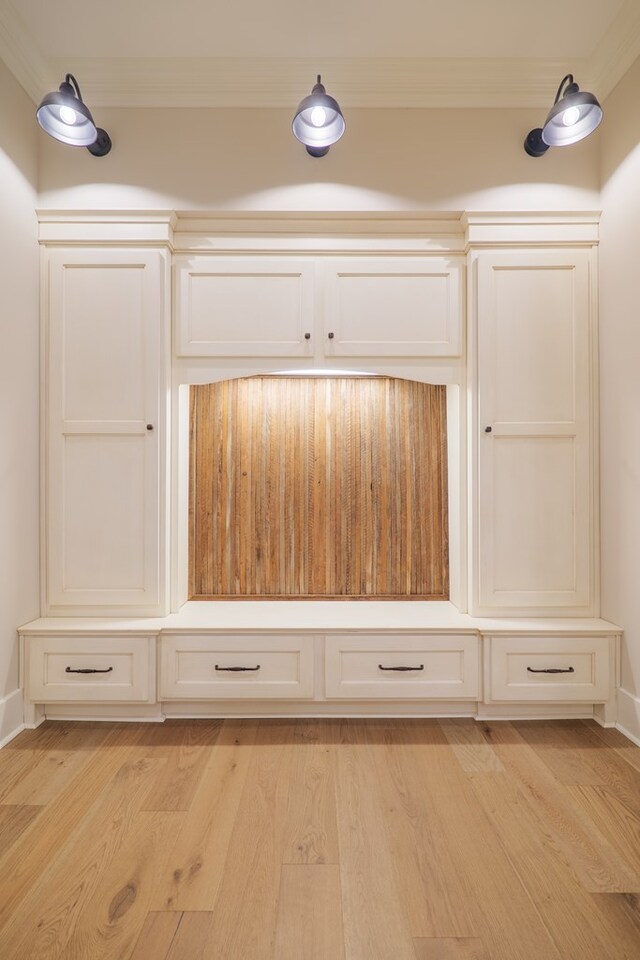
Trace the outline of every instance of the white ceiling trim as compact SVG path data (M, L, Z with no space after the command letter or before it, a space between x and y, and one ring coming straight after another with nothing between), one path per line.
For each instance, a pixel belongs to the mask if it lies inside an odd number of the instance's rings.
M550 107L559 80L570 70L582 87L605 99L640 53L640 4L635 0L627 0L591 58L570 62L554 59L438 59L386 58L330 59L320 62L305 59L177 58L116 59L78 58L67 61L46 58L13 5L0 1L0 56L36 104L47 91L56 88L69 70L78 76L86 101L93 107L277 107L292 109L310 89L318 72L322 73L328 87L344 107Z
M321 73L330 93L338 98L342 107L489 107L550 106L559 80L566 71L564 61L496 59L328 59L321 62L303 59L191 59L102 60L74 60L72 65L92 106L139 107L279 107L291 109L311 90L317 74ZM55 65L61 78L70 67L59 60Z
M627 0L603 37L590 61L590 81L594 84L590 88L602 101L609 95L640 54L640 3L636 0ZM581 86L586 86L576 77Z
M50 88L50 70L46 58L23 20L11 5L0 0L0 57L33 101L37 104Z

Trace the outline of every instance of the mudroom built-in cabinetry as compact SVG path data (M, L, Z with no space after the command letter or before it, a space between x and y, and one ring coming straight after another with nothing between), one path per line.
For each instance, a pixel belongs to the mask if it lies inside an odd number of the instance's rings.
M137 213L43 212L42 435L42 618L21 627L23 680L35 723L40 716L296 715L357 715L592 716L613 723L620 627L598 619L597 214L462 214L440 217L295 215L231 216ZM449 595L445 600L189 600L189 390L192 385L256 376L370 376L438 383L446 392ZM407 443L424 424L409 424Z

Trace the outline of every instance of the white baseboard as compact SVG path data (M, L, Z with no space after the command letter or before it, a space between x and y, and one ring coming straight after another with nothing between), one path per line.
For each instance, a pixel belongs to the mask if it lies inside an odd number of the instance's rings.
M78 720L132 722L163 722L165 718L160 704L123 705L103 704L82 705L66 704L48 704L44 709L46 720L62 720L69 721Z
M5 697L0 699L0 749L8 743L24 729L23 710L23 695L21 689L17 689Z
M640 697L636 696L623 688L619 688L617 692L618 706L618 718L616 726L622 733L635 743L640 746Z

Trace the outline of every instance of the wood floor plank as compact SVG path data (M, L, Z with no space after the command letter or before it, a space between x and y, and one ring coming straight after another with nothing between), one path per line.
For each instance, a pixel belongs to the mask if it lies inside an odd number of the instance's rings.
M150 898L170 851L169 838L173 836L185 814L181 812L137 812L130 820L126 840L103 872L83 910L78 912L70 929L65 923L65 949L57 954L44 954L41 960L55 960L70 957L110 960L129 957L137 943L149 909ZM30 960L35 960L37 954L30 953Z
M168 861L166 873L152 895L152 908L160 910L209 911L213 909L222 881L227 855L256 737L257 723L245 721L225 721L190 805L189 814L177 836Z
M272 960L284 839L284 817L286 812L294 723L283 721L268 721L259 725L228 851L223 879L214 908L214 917L206 942L206 956L223 958L227 960Z
M640 818L640 772L630 767L617 753L607 749L595 732L582 724L566 721L547 728L546 733L547 741L553 739L562 748L565 755L572 754L574 766L579 764L582 772L582 783L577 785L607 786L636 817ZM529 742L527 735L529 732L525 726L525 739Z
M210 912L184 912L175 937L165 960L204 960L205 956L204 951L213 916Z
M302 863L315 864L336 864L339 860L336 811L336 766L335 743L339 735L339 724L329 721L298 721L295 729L285 827L283 862L290 864Z
M540 829L550 832L557 849L561 850L584 888L592 893L623 892L634 889L636 878L589 818L573 803L565 788L559 783L547 765L519 734L519 724L492 721L480 724L483 734L495 749L508 774L517 780L539 821Z
M619 731L614 728L605 728L593 720L583 720L582 723L589 731L600 739L622 759L640 773L640 746L637 745Z
M592 894L591 899L599 912L606 915L615 934L606 951L607 960L636 960L640 953L640 896L634 892L627 894Z
M0 806L0 850L7 853L13 845L41 812L42 807L21 804L12 806L6 805Z
M408 740L414 747L413 762L421 764L429 774L424 777L425 798L433 810L465 885L463 895L476 934L483 942L493 960L538 960L542 956L547 960L560 960L560 954L544 925L539 912L505 852L492 822L478 803L468 776L462 770L443 735L443 744L423 744L424 733L419 725L406 722ZM491 776L507 779L504 773Z
M105 741L109 734L109 728L102 724L90 724L85 731L80 723L66 728L61 735L59 747L40 751L39 759L30 769L25 771L9 789L3 792L2 804L46 805L64 788L82 767L86 764Z
M84 820L83 825L55 858L41 865L40 875L33 882L28 894L16 908L0 937L0 955L38 960L52 960L66 949L67 942L92 900L106 873L124 845L131 842L131 823L159 770L166 761L142 758L123 765Z
M167 960L168 953L174 939L182 918L182 913L177 911L151 911L147 915L132 954L128 960Z
M393 862L393 856L380 804L377 797L376 778L373 755L367 743L366 722L347 721L342 724L337 771L338 822L345 947L345 960L415 960L410 926Z
M344 940L342 920L340 869L337 864L324 865L316 864L289 864L282 867L281 883L273 960L344 960Z
M46 722L34 730L24 731L0 751L0 803L11 802L7 799L25 777L30 777L41 764L46 764L48 755L55 750L63 750L68 737L73 735L73 729L82 728L82 724ZM90 728L98 725L87 724L87 733Z
M547 830L540 829L540 822L517 783L508 777L473 776L472 788L481 807L490 818L513 867L536 907L563 960L602 960L616 936L616 931L605 915L594 908L592 897L582 886Z
M504 768L492 747L483 737L476 721L470 718L439 720L439 724L452 748L453 752L464 771L468 773L497 772L504 772Z
M376 789L379 794L392 851L396 880L408 919L412 936L420 938L465 938L474 935L473 925L466 901L469 892L461 877L458 863L453 860L434 807L427 800L424 779L428 775L428 763L416 764L414 747L407 744L401 728L395 721L367 723L365 729L375 765ZM440 727L434 724L422 728L422 743L426 750L429 743L444 745L445 741Z
M144 810L155 811L188 810L219 734L223 720L208 721L182 721L168 731L164 725L153 731L156 741L151 756L165 756L167 760L161 779L153 787L143 806ZM167 744L168 735L171 736L171 742Z
M445 939L414 939L414 946L417 960L491 960L481 940L474 938L447 938Z
M615 849L620 857L626 862L631 870L640 878L640 818L633 813L628 808L609 787L593 786L578 786L565 788L575 804L580 807L593 823L597 829Z
M127 763L133 763L140 757L138 742L141 736L141 730L130 725L119 724L111 728L105 743L89 768L83 768L57 797L43 809L39 817L23 832L18 840L0 859L0 929L12 918L18 905L42 877L44 865L51 865L66 843L76 844L82 824L90 814L94 804L103 802L102 795L107 786Z
M584 762L577 748L578 744L575 739L567 744L562 735L562 723L546 721L514 721L514 726L524 740L547 766L560 784L567 785L603 785L602 774Z

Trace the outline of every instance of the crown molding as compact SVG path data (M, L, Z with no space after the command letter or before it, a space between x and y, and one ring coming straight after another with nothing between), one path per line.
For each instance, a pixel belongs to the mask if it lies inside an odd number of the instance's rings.
M317 73L321 72L330 90L346 108L485 107L547 107L560 78L567 70L563 60L520 59L440 59L374 58L313 60L307 59L240 59L147 58L143 60L115 59L75 59L71 66L82 80L82 87L92 107L263 107L292 109L310 89ZM69 63L53 60L54 69L61 75L69 68Z
M230 108L253 107L292 109L311 87L319 70L344 108L516 108L521 107L548 108L560 78L571 69L583 89L591 89L604 100L640 54L640 3L636 0L626 0L591 57L568 62L564 59L475 58L443 59L388 58L329 59L322 61L298 58L91 58L47 59L11 0L0 0L0 56L35 104L71 70L79 77L86 100L94 107L193 107Z
M590 61L590 87L600 99L605 99L612 91L640 54L640 3L636 0L626 0L597 47Z
M263 253L322 254L340 252L353 254L381 252L420 255L462 254L466 251L485 246L553 244L581 244L591 246L598 244L599 211L467 211L444 213L381 214L332 211L282 211L264 212L144 210L131 211L42 209L37 211L40 243L46 246L65 245L103 245L160 246L178 253Z
M26 24L13 5L7 0L0 0L0 57L34 103L39 103L43 96L51 87L51 78L50 65Z

